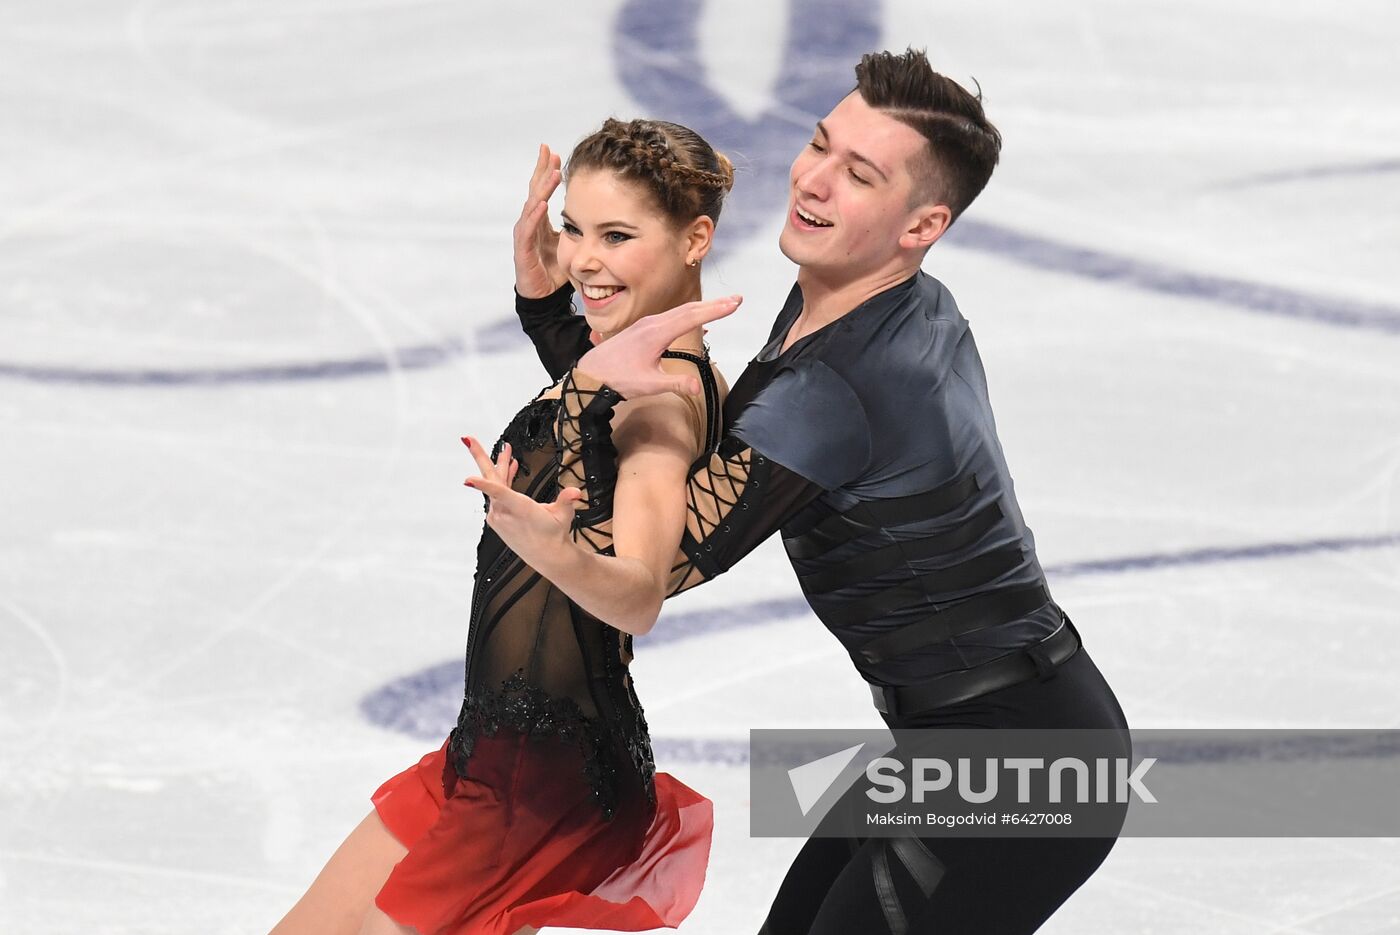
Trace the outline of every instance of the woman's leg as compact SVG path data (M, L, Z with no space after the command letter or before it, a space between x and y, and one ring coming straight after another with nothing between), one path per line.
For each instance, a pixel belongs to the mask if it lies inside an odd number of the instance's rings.
M418 935L417 930L400 925L376 907L372 906L358 935ZM525 926L514 935L536 935L537 929Z
M388 916L376 906L371 905L362 925L358 930L357 935L419 935L416 929L400 925Z
M395 866L408 851L387 829L375 811L371 811L338 848L305 894L269 935L416 935L416 929L401 926L374 905L374 898ZM515 935L536 935L537 929L524 927Z
M371 811L338 848L308 890L272 931L271 935L302 935L312 933L319 935L358 935L373 907L373 900L396 863L405 855L406 849L387 829L375 811Z

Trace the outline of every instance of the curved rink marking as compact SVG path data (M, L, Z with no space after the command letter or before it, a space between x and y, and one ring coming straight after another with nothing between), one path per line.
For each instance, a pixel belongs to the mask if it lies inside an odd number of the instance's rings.
M771 108L754 120L743 118L705 81L696 29L702 0L681 0L666 4L629 0L619 11L615 33L615 59L623 83L643 107L693 127L725 151L756 154L741 170L723 219L727 235L715 244L721 251L756 232L787 203L787 163L807 141L818 116L851 88L850 65L864 50L880 45L880 3L857 0L790 0L787 37ZM1400 308L1307 294L1260 283L1196 273L1018 231L1011 227L965 218L949 234L950 242L967 249L982 250L1020 264L1140 290L1213 301L1249 311L1400 335ZM392 682L362 700L361 709L370 722L426 740L441 738L456 720L464 666L453 660ZM1400 544L1399 534L1267 544L1142 555L1046 568L1047 574L1068 577L1385 547ZM811 613L803 598L769 600L666 617L667 626L644 638L643 645L657 645ZM658 755L678 760L747 764L748 742L692 738L657 738L652 742ZM523 345L516 321L508 319L477 330L478 351L503 352Z
M1363 177L1395 173L1400 173L1400 157L1363 162L1354 162L1317 165L1245 176L1224 181L1209 187L1220 189L1239 189L1287 184L1296 182L1338 178Z
M425 741L441 740L455 723L461 700L464 673L462 660L452 660L396 679L367 695L360 703L360 711L372 724ZM1400 532L1360 537L1344 537L1197 549L1171 553L1158 553L1048 566L1045 570L1048 577L1061 578L1133 572L1386 548L1400 546ZM639 653L652 646L674 643L812 614L804 598L773 598L721 608L662 615L663 626L637 641ZM653 737L653 746L658 757L679 761L742 766L748 762L748 740ZM1193 756L1202 762L1214 762L1210 757L1245 756L1249 746L1212 754L1210 746L1168 749L1164 755L1180 759Z
M614 30L614 56L621 81L644 109L694 127L723 150L743 155L734 193L723 216L726 234L715 242L719 256L755 234L787 204L788 163L807 141L817 118L852 87L851 65L863 51L880 46L880 0L789 0L787 40L769 108L755 119L743 118L705 79L705 67L699 52L698 23L704 0L629 0L619 11ZM946 235L949 243L1028 267L1116 285L1123 288L1210 302L1239 310L1400 336L1400 307L1299 291L1244 279L1207 274L1059 240L966 216ZM0 362L0 377L47 383L153 387L208 386L369 376L441 365L465 353L465 341L458 339L397 349L386 355L285 364L267 363L220 369L97 368ZM1396 171L1400 159L1349 166L1322 166L1237 180L1228 187ZM517 352L527 345L514 318L509 316L472 329L470 342L476 355Z
M74 368L50 365L25 365L0 362L0 377L11 377L37 382L87 385L156 387L167 386L193 386L212 387L232 385L345 378L435 367L464 354L464 345L459 339L397 348L388 354L296 363L273 363L235 367L203 369L171 369L147 368L128 370L109 368Z

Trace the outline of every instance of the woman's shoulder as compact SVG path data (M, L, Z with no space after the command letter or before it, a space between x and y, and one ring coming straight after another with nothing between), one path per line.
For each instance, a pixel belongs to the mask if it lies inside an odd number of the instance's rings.
M703 363L682 358L661 358L660 366L665 372L680 375L694 375L700 366L706 366L713 377L716 390L713 413L709 409L709 395L704 392L696 396L666 393L624 401L618 408L619 428L630 423L635 428L642 424L666 430L674 430L678 424L683 424L694 453L698 455L705 447L710 421L718 417L729 387L718 367L706 358Z
M698 360L683 358L662 358L660 364L666 372L681 375L690 375L702 368L707 371L712 379L716 391L714 403L717 408L721 408L729 390L729 385L718 365L707 354ZM684 397L696 411L703 414L707 404L707 394L702 391L701 395Z
M681 375L694 373L702 366L709 370L714 379L720 394L721 402L728 391L728 385L720 368L708 355L697 359L674 357L663 357L660 361L661 368L667 372Z

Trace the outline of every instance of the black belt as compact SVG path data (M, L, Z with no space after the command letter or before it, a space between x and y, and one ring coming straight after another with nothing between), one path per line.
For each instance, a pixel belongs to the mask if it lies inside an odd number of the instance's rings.
M876 710L895 717L919 713L968 700L1038 677L1045 678L1052 674L1055 667L1070 659L1081 645L1078 635L1067 617L1054 633L1039 642L978 666L950 673L920 684L908 686L870 686Z

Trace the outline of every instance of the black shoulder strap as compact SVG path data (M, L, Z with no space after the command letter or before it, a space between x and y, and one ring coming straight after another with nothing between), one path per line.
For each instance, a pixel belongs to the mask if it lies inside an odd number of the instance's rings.
M687 352L668 350L662 352L663 357L688 360L696 366L699 372L705 399L707 423L705 453L713 453L718 447L722 430L722 417L718 397L718 389L708 355L698 355Z

